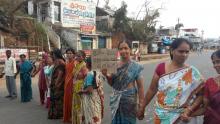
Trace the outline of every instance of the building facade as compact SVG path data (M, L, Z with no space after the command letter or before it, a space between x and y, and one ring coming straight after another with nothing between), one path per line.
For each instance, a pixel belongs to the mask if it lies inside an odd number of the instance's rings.
M41 22L45 23L51 27L60 37L61 45L62 48L69 47L76 48L74 49L81 50L86 50L86 51L94 49L103 48L111 48L111 36L108 34L96 31L96 6L94 2L86 0L40 0L36 3L33 3L33 5L29 4L30 11L33 10L33 14L36 13L36 17L39 22Z

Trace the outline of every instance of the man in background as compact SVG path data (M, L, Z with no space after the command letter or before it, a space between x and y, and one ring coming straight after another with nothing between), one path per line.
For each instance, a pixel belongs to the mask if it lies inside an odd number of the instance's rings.
M6 98L8 98L15 99L17 96L17 92L15 78L16 78L15 75L17 72L16 66L16 62L15 57L14 59L11 55L11 50L6 50L6 55L7 59L5 61L4 72L3 72L5 75L6 80L6 84L9 95L6 96Z

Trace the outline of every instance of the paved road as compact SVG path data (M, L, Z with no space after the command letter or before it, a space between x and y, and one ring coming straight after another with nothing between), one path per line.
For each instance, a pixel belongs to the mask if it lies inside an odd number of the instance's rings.
M3 97L7 94L5 86L5 82L4 80L0 80L0 124L62 124L61 120L57 120L51 121L52 120L47 120L47 109L41 106L39 102L39 98L37 86L37 78L36 78L34 79L33 80L33 86L32 84L33 90L34 98L32 102L28 103L21 103L20 104L19 99L11 101ZM188 63L197 67L206 78L208 77L216 74L213 68L212 69L212 64L210 58L210 57L211 51L207 52L199 55L194 53L189 57ZM145 78L145 93L150 83L156 65L162 61L168 61L166 60L159 60L161 61L142 62L144 65L145 70L144 68L143 74ZM105 95L105 117L103 121L103 124L110 124L111 117L110 113L109 102L109 94L111 93L111 89L106 83L104 87ZM146 115L144 120L137 123L142 124L151 124L152 122L153 101L149 105L146 110ZM19 82L17 79L17 87L19 87Z

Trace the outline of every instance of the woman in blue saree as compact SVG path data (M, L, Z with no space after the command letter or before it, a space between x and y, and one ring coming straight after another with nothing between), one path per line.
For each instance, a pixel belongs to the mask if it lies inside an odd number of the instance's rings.
M128 43L124 41L119 43L118 48L121 56L121 60L119 64L119 66L116 73L111 75L107 75L107 69L102 70L102 73L107 77L109 85L113 88L113 92L111 96L110 97L110 104L112 115L112 124L136 124L136 122L137 110L143 105L144 93L143 83L143 79L141 75L141 71L143 70L143 67L134 61L130 59L130 55L131 51L129 43Z
M26 61L26 56L23 54L20 55L21 62L19 68L20 76L20 80L21 96L21 102L30 102L32 98L32 91L31 82L32 84L31 77L32 65L27 59Z

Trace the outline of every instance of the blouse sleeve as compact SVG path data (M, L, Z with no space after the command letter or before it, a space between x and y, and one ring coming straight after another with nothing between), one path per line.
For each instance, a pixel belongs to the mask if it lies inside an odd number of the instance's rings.
M204 95L207 99L210 95L208 94L210 94L209 91L209 87L211 79L209 79L205 82L204 91Z
M159 77L164 74L165 74L165 63L160 63L156 68L155 72Z
M139 65L137 66L138 70L137 73L138 73L135 79L136 80L140 80L143 76L143 72L144 68L143 65Z
M93 80L94 74L91 72L90 71L87 75L84 83L85 83L85 87L92 86L93 84Z

